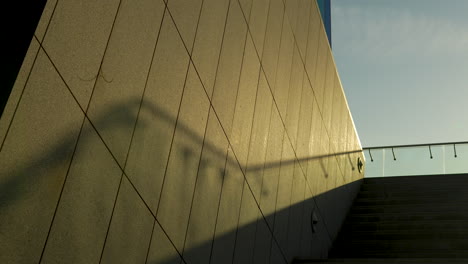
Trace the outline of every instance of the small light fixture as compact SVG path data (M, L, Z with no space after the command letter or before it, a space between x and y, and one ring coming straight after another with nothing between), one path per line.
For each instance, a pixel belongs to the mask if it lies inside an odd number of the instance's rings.
M364 165L360 157L358 157L357 160L357 166L359 173L363 173L362 172Z
M316 233L317 231L318 218L315 212L315 209L313 209L311 213L311 225L312 233Z

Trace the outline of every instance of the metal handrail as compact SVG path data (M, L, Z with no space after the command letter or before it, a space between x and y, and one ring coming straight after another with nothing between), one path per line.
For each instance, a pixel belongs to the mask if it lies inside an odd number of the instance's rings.
M398 148L414 147L429 146L448 145L449 145L468 144L468 141L460 141L456 142L452 142L434 143L417 144L403 145L397 145L381 146L369 147L365 147L361 148L364 150L375 149L379 149Z
M396 157L395 155L394 148L399 148L420 147L428 147L430 158L433 159L432 151L431 146L438 146L453 145L454 151L454 157L457 158L456 145L468 144L468 141L460 141L456 142L452 142L432 143L419 144L401 145L377 146L375 147L363 147L362 149L363 151L367 150L371 159L371 162L374 162L373 157L371 151L371 150L382 149L390 149L392 150L393 158L396 162Z

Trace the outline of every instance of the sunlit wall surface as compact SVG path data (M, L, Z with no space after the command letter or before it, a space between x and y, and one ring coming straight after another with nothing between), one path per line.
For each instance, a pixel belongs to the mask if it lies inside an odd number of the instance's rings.
M0 263L178 263L182 259L187 263L287 263L295 256L325 257L338 224L333 215L337 206L327 206L315 198L329 191L362 178L355 165L360 153L334 156L361 148L334 63L316 2L308 0L287 1L277 0L205 0L181 1L144 0L60 1L48 0L0 123ZM319 221L314 235L311 230L311 210ZM350 197L328 201L341 204Z
M366 150L364 151L367 162L366 166L366 177L402 176L430 175L445 174L455 174L468 173L468 144L449 144L445 145L430 146L424 146L396 148L389 148Z

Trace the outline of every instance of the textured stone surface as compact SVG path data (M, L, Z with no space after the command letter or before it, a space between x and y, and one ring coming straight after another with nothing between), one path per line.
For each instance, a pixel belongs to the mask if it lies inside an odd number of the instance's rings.
M164 7L163 3L159 1L148 0L144 1L126 0L121 3L101 68L101 75L97 78L95 88L91 100L88 115L102 137L117 159L120 165L124 166L138 112L138 107L145 87L158 34Z
M44 48L50 56L81 106L85 109L89 102L93 87L99 73L99 69L112 28L119 5L119 0L92 1L80 2L70 0L65 1L59 1L52 16L49 27L43 41Z
M48 0L45 6L40 19L36 28L35 35L38 39L41 43L45 35L50 22L50 20L57 4L57 0Z
M251 35L259 57L261 58L262 56L264 44L265 34L267 23L268 15L270 4L270 0L258 0L252 2L252 7L249 20L249 27Z
M229 0L206 0L203 4L197 33L193 49L192 57L194 64L197 69L206 91L210 97L212 96L214 83L216 76L217 67L219 59L228 11L229 4Z
M154 220L153 216L135 191L126 177L123 177L120 188L107 237L105 246L102 255L101 263L141 263L145 260L151 237L151 229L153 228Z
M257 95L257 90L260 67L259 61L255 54L254 46L249 35L246 41L243 63L238 90L237 97L233 120L232 130L230 134L230 142L243 169L245 170L249 148L250 139L256 99Z
M64 188L43 256L42 263L89 263L98 262L100 258L112 212L122 172L113 158L89 122L86 120L78 142L77 147Z
M165 15L149 76L146 90L144 94L133 137L125 170L129 177L136 186L151 209L155 214L159 201L160 195L177 119L189 63L189 57L184 51L182 42L169 16Z
M231 263L232 261L234 249L236 241L236 231L239 218L244 179L241 169L234 161L234 157L231 149L228 154L225 172L225 176L221 193L221 197L218 212L218 218L216 224L215 239L213 243L212 263Z
M38 261L45 242L64 181L74 150L76 142L84 116L60 77L43 51L39 51L38 57L11 125L10 131L0 153L0 249L0 263L29 263Z
M209 263L213 236L214 235L218 212L222 185L226 176L225 168L228 142L215 115L210 112L204 144L193 197L184 250L184 259L191 263Z
M4 140L9 128L11 122L14 116L25 87L29 77L36 58L39 51L39 44L35 37L31 42L22 64L14 85L12 89L6 105L1 116L0 123L0 143L1 141L0 150L3 146Z
M228 15L222 50L221 51L220 58L214 89L212 102L218 116L224 129L227 133L231 132L238 91L239 81L241 68L243 61L243 56L245 45L245 40L247 32L247 26L242 15L242 13L237 1L231 1Z
M256 227L256 223L259 216L259 211L255 201L249 189L247 184L244 184L244 187L239 217L238 230L236 237L236 247L235 247L233 263L252 263L254 251Z
M152 237L151 245L149 250L147 259L146 263L155 264L160 263L175 264L179 264L181 260L179 255L162 229L158 223L155 223L153 232Z
M161 196L157 217L162 226L166 231L178 250L182 252L187 227L196 179L198 173L199 165L209 108L209 101L197 76L191 64L188 74L175 133L167 170Z
M193 45L200 16L200 12L202 7L202 0L184 1L186 0L172 0L168 2L168 8L173 18L182 39L185 45L189 52L191 52L193 48Z

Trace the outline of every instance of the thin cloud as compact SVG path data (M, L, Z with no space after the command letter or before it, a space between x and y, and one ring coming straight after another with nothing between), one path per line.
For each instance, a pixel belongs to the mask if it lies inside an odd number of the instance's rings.
M433 56L464 55L468 54L468 30L462 25L456 24L446 18L435 18L429 17L423 14L416 14L406 10L387 8L361 8L353 7L333 6L333 21L336 28L344 30L340 34L336 34L335 41L348 43L347 48L350 55L357 56L368 56L376 58L402 56L427 55Z

